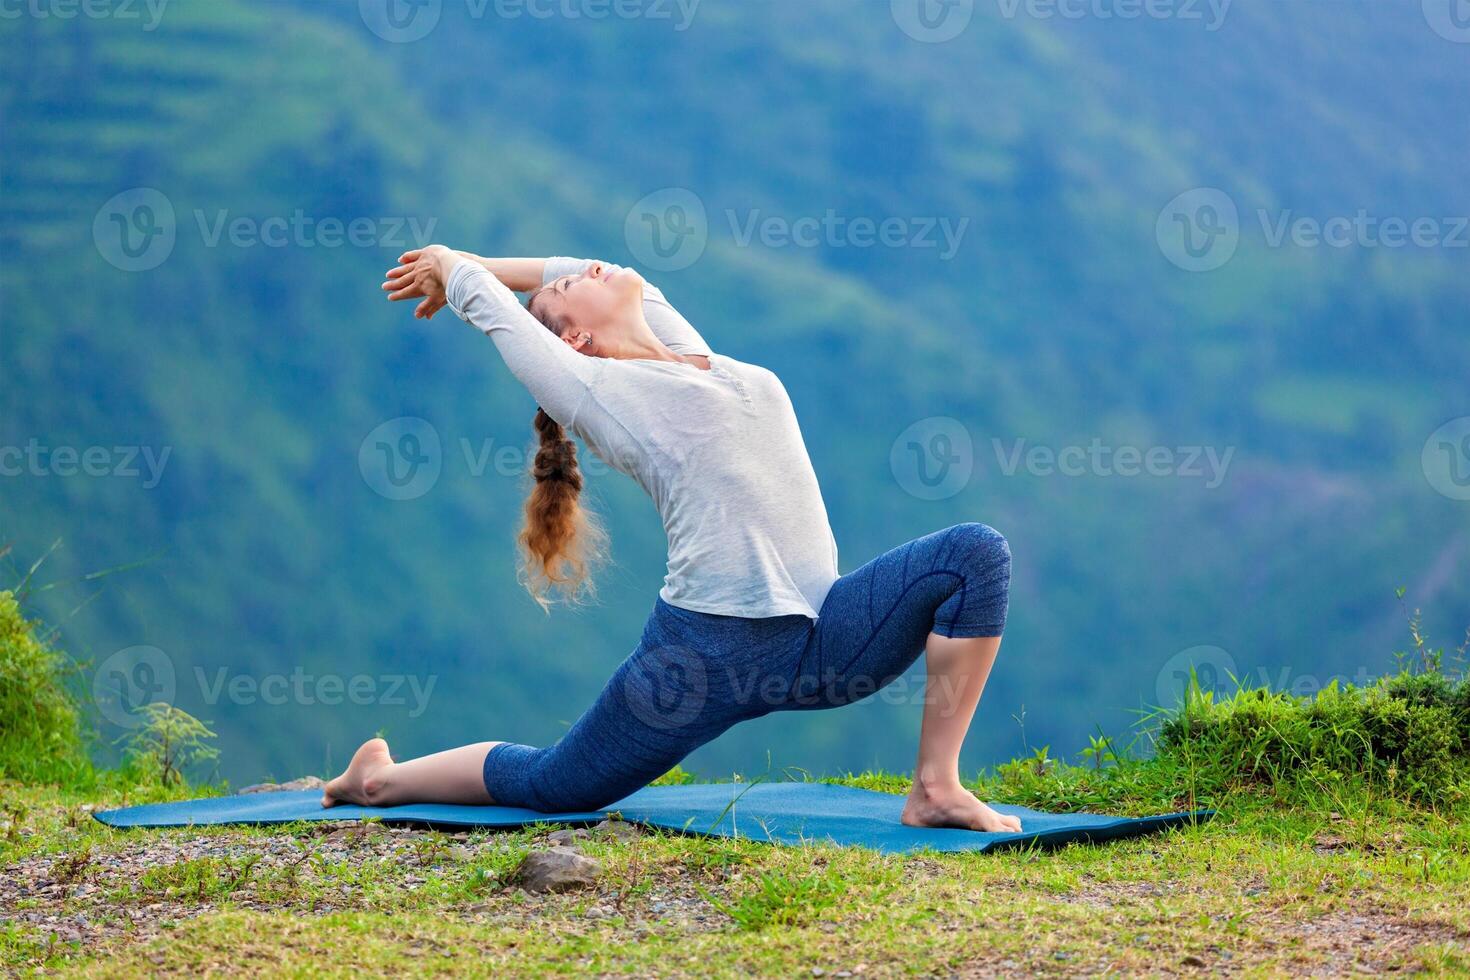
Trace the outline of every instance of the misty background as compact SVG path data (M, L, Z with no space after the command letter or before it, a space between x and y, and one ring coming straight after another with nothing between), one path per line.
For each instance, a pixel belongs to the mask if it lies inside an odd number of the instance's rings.
M1008 636L963 758L968 772L1043 746L1070 758L1099 730L1126 741L1139 713L1172 701L1192 665L1206 685L1231 690L1230 674L1302 692L1390 671L1416 607L1433 641L1454 648L1470 621L1470 184L1463 179L1470 142L1470 12L1460 0L1154 0L618 0L97 0L0 0L0 533L5 587L36 570L29 604L81 660L108 755L138 702L170 699L220 732L220 774L236 782L336 771L361 740L381 730L402 757L487 738L549 744L580 714L635 643L662 579L665 543L654 507L631 481L589 462L591 498L612 532L597 605L545 616L515 581L513 554L534 406L485 339L446 311L427 324L381 297L382 274L406 248L434 241L489 255L582 255L640 267L721 353L772 368L791 392L830 512L844 573L904 541L963 520L989 523L1010 538L1015 564ZM782 713L737 727L684 763L703 776L912 768L923 661L891 690L841 711Z

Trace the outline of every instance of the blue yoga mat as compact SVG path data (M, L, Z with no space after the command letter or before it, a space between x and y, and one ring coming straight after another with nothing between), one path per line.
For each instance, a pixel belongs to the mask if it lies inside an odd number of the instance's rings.
M726 783L645 787L602 810L551 814L515 807L420 804L378 808L353 806L320 807L321 791L263 793L139 806L94 814L101 823L120 828L177 827L216 825L266 825L305 821L331 821L369 819L446 828L511 828L540 823L589 824L616 812L627 821L686 833L756 840L783 844L824 843L871 848L888 854L928 849L941 852L978 851L1028 845L1057 846L1073 842L1097 842L1149 834L1210 819L1215 813L1207 810L1132 818L1086 813L1050 814L1019 806L995 805L997 811L1021 817L1022 833L985 833L953 829L911 828L900 823L903 796L823 783L786 782L778 783Z

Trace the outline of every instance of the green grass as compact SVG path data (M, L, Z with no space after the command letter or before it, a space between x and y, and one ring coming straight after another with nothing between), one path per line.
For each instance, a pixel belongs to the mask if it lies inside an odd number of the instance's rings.
M0 838L0 867L26 891L1 897L0 965L17 972L39 967L89 975L232 973L306 973L599 972L675 975L807 974L944 974L974 969L1005 972L1160 972L1205 967L1255 974L1401 969L1455 973L1470 969L1470 814L1462 807L1427 807L1356 779L1314 804L1308 790L1243 781L1201 801L1221 810L1214 822L1152 838L1049 851L894 856L828 846L784 847L650 831L629 842L595 837L578 845L605 865L599 884L583 892L529 896L513 884L514 869L555 827L448 835L368 825L119 832L94 822L82 806L137 801L116 787L97 795L4 783L0 792L9 819ZM1142 811L1161 798L1144 761L1092 770L1056 765L991 776L971 787L986 798L1034 803L1080 791L1109 810ZM888 790L907 789L903 776L871 772L833 781ZM79 915L91 924L83 934L50 935Z

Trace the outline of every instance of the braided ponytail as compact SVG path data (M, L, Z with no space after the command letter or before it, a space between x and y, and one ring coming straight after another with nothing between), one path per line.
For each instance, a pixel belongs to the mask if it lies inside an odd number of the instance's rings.
M562 426L539 407L532 423L540 441L531 471L536 481L524 506L525 524L517 539L522 551L521 580L536 601L548 612L553 597L573 603L592 590L590 568L601 556L606 536L597 521L579 502L584 480L578 464L575 444L567 436Z

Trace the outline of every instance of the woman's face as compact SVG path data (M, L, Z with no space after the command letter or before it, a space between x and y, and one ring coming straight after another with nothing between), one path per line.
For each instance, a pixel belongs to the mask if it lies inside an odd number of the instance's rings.
M628 325L637 324L642 301L644 280L635 270L594 262L584 274L565 276L552 281L535 298L532 311L541 321L558 324L561 338L579 352L592 356L610 356L606 352L616 349L617 333Z

